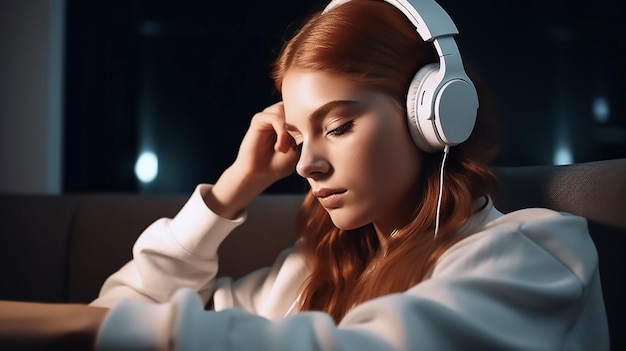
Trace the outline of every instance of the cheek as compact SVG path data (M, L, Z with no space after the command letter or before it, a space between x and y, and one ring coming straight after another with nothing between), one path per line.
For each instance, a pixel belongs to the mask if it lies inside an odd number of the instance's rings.
M385 188L380 191L392 191L393 188L398 188L398 191L406 191L407 187L411 187L417 177L419 158L419 152L408 135L405 139L403 134L404 130L399 130L388 125L387 130L381 129L376 132L371 137L372 142L362 148L363 159L360 161L367 165L365 167L369 173L372 181L379 183L379 188Z
M385 181L389 172L393 172L396 156L395 147L389 141L389 133L384 127L382 128L375 128L354 143L353 149L355 154L349 155L351 162L353 171L359 170L361 178L360 179L369 183Z

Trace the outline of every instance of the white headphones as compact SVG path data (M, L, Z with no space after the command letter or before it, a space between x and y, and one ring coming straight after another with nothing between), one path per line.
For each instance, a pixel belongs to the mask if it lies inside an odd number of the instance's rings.
M402 11L415 27L417 32L423 40L433 42L439 57L439 63L428 64L417 72L410 85L407 98L407 114L409 129L413 140L420 149L426 152L436 152L463 142L469 137L474 127L478 105L478 97L474 85L465 72L460 54L453 37L459 32L450 17L435 0L384 0ZM332 0L323 11L327 12L351 0Z

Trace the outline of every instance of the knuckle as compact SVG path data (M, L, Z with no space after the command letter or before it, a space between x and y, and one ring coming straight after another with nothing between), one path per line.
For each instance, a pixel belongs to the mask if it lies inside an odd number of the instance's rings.
M262 112L257 112L256 115L255 113L251 119L251 124L257 124L266 121L266 114Z

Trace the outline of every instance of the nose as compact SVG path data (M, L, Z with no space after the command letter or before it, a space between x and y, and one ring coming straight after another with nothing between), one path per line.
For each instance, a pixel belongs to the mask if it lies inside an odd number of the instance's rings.
M304 178L312 178L317 179L329 173L331 167L328 161L319 150L313 145L309 143L302 146L300 157L296 166L296 170L299 175Z

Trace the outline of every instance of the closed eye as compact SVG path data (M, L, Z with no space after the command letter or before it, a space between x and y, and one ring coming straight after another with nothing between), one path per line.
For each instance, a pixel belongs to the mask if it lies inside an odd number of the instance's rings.
M338 127L327 132L326 135L339 136L341 136L347 133L351 130L354 125L354 121L352 120L351 120ZM303 147L303 142L296 144L293 148L294 151L301 152L301 151Z
M351 130L354 125L354 122L355 121L351 120L346 123L328 132L327 131L327 135L341 136L341 135L345 134Z

